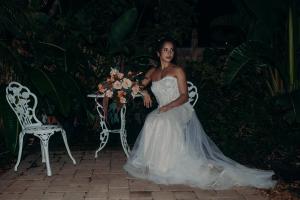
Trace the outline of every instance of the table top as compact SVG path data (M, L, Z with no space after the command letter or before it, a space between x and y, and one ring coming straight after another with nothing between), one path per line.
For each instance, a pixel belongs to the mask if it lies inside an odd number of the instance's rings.
M103 98L104 96L104 94L100 94L95 93L91 94L88 94L87 97L90 98ZM142 97L142 95L141 94L137 94L137 95L134 96L136 97Z
M104 96L104 94L99 94L96 93L92 94L88 94L87 97L92 98L103 98Z

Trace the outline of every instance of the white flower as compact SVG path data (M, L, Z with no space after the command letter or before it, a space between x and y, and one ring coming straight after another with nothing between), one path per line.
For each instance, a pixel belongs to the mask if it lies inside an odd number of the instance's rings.
M122 88L122 85L120 81L115 81L113 84L113 88L116 89L117 89L117 90Z
M124 78L122 82L122 85L124 89L127 89L131 87L132 85L132 81L126 78Z
M108 89L105 93L105 97L106 95L109 99L110 98L113 96L113 91L109 90Z
M117 75L119 79L122 79L124 76L124 74L122 73L118 73Z
M132 92L135 96L140 90L140 89L138 85L134 85L132 88Z
M111 68L110 75L113 76L118 74L120 72L115 68Z

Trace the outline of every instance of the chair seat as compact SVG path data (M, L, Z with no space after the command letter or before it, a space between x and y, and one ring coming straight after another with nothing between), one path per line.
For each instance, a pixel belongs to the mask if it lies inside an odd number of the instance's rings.
M33 126L29 126L25 127L23 131L26 133L32 133L43 134L47 132L58 132L62 131L62 127L58 125L31 125Z

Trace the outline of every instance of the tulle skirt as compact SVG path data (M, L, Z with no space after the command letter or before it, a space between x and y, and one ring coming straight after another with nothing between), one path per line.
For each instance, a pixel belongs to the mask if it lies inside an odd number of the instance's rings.
M159 184L182 184L205 189L215 189L217 190L230 188L234 186L250 186L260 188L271 188L277 183L272 180L273 171L268 171L249 168L238 163L225 156L214 143L205 133L200 122L197 117L193 108L189 103L183 105L163 113L159 113L157 109L150 113L147 117L144 125L131 152L128 160L123 168L131 175L143 179L147 179Z

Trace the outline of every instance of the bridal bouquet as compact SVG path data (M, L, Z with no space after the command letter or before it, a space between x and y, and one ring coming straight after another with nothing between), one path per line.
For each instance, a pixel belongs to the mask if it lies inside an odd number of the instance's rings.
M136 96L140 91L140 86L138 80L135 80L136 76L137 76L143 73L141 72L136 73L129 71L125 76L125 74L114 68L111 68L110 74L105 81L99 84L98 85L98 92L103 95L105 100L111 99L115 102L117 103L118 107L120 107L125 104L131 99L135 98Z

